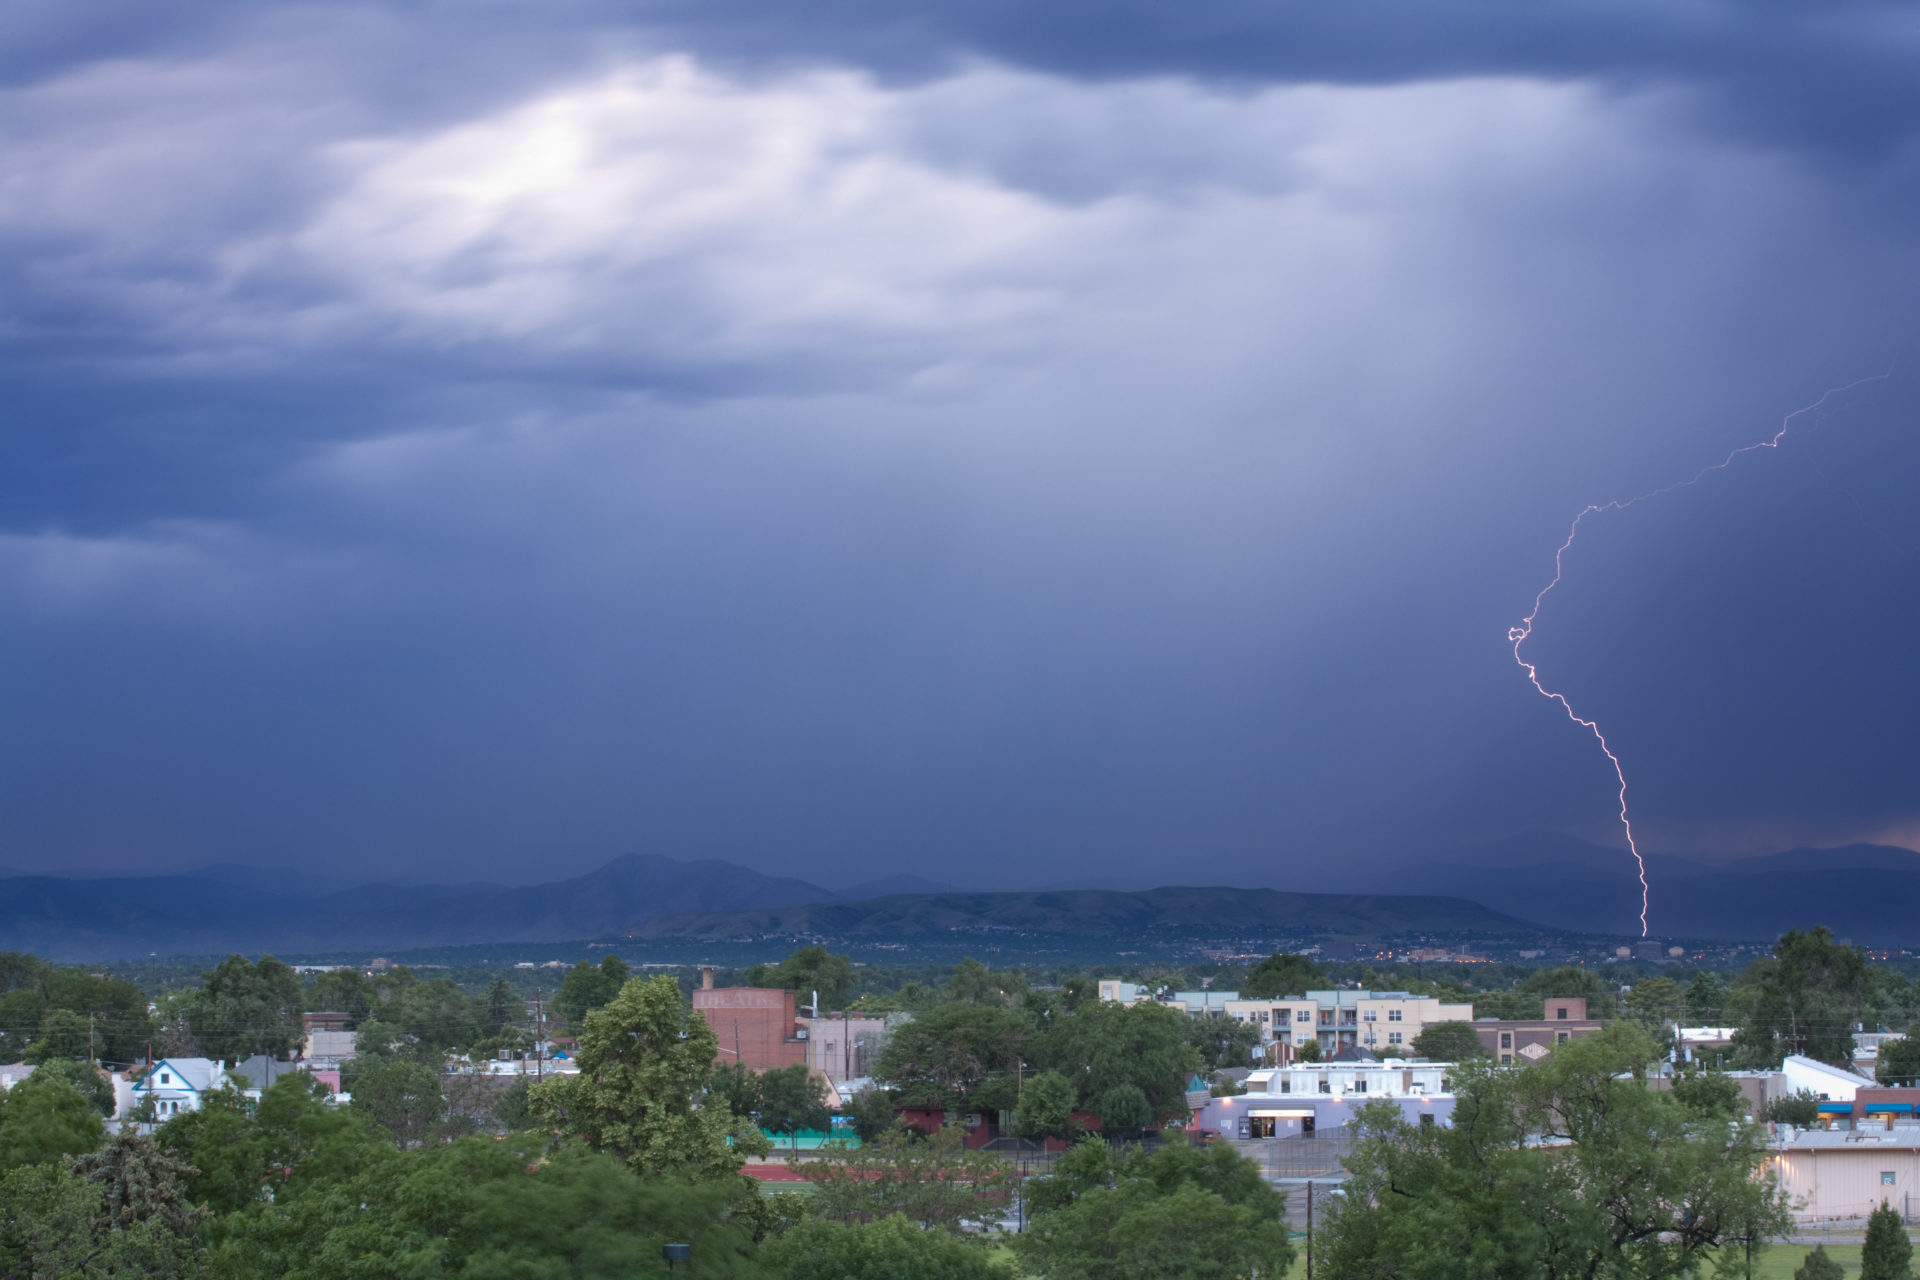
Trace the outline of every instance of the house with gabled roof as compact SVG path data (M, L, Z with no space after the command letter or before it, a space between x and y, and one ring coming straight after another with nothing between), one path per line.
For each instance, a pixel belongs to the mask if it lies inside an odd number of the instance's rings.
M156 1116L164 1118L201 1108L206 1095L224 1086L228 1079L221 1062L205 1058L170 1058L159 1060L132 1088L135 1107L150 1098L153 1102Z

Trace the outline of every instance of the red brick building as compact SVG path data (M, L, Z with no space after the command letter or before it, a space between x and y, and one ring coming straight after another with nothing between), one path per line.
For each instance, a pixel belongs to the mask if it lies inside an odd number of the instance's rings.
M806 1063L807 1043L797 1013L795 992L782 989L756 988L713 988L711 970L703 971L701 987L693 992L693 1009L706 1018L718 1038L717 1064L739 1062L754 1070L765 1070Z

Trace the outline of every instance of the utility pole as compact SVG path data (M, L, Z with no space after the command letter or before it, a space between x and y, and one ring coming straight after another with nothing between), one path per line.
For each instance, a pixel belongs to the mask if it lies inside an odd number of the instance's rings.
M536 986L535 1042L536 1080L543 1079L544 1047L543 1042L545 1022L543 1000L543 990Z
M1307 1203L1305 1248L1307 1280L1312 1280L1313 1270L1313 1213L1314 1183L1311 1179L1307 1183Z
M96 1062L95 1043L95 1012L89 1011L89 1063Z

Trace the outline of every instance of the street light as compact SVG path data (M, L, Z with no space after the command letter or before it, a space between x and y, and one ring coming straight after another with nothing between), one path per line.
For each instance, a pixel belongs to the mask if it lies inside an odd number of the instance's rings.
M687 1263L690 1259L691 1245L687 1243L670 1242L662 1246L661 1254L670 1271L678 1264Z

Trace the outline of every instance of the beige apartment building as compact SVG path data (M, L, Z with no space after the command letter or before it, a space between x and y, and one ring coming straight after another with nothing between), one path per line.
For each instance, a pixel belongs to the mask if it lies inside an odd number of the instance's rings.
M1385 1057L1391 1052L1410 1053L1406 1047L1427 1026L1446 1021L1473 1022L1473 1005L1402 992L1332 990L1309 991L1300 996L1266 1000L1230 999L1224 1006L1228 1016L1260 1026L1265 1040L1276 1041L1295 1048L1316 1040L1324 1056L1330 1056L1344 1047L1355 1046Z
M1223 1016L1258 1025L1266 1042L1279 1042L1294 1049L1315 1040L1326 1057L1349 1045L1368 1050L1380 1056L1405 1050L1425 1026L1447 1021L1473 1022L1474 1016L1471 1003L1446 1003L1437 998L1392 991L1340 990L1307 991L1303 995L1269 999L1248 999L1232 991L1154 992L1145 986L1114 980L1101 980L1098 985L1100 1000L1124 1004L1154 1001L1196 1017Z

